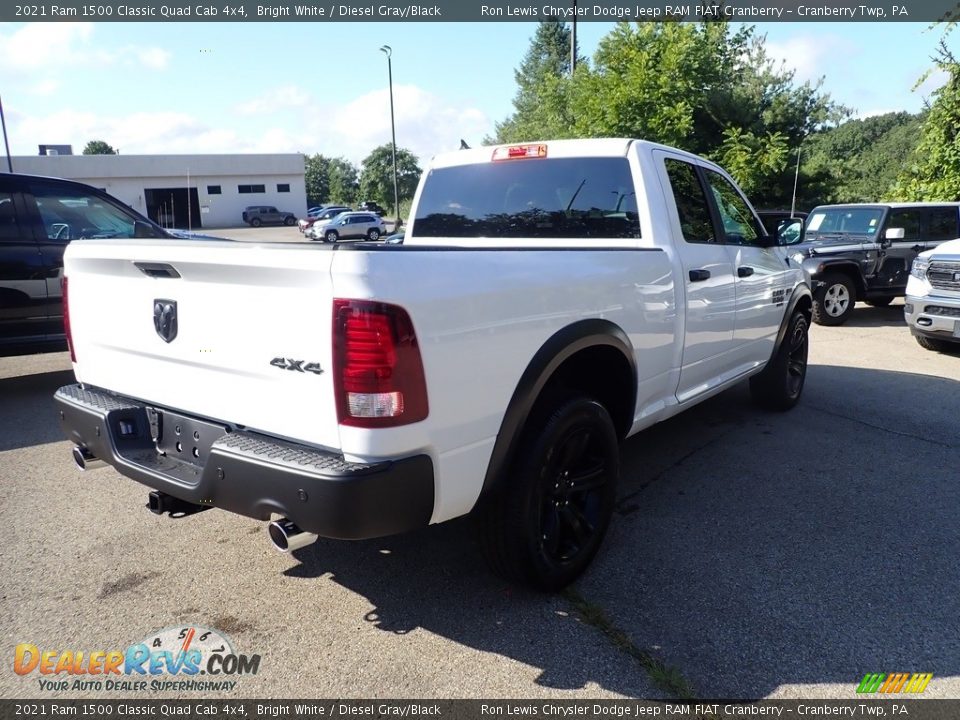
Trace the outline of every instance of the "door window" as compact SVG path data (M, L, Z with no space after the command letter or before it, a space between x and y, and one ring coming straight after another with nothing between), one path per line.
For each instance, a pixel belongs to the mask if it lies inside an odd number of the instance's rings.
M956 207L935 207L928 210L928 220L927 235L926 240L934 242L940 242L954 239L960 236L960 232L958 232L958 211Z
M920 237L920 217L921 211L917 209L904 208L891 210L886 225L887 228L904 228L904 234L903 241L917 241Z
M686 242L699 243L715 242L713 226L706 197L694 167L689 163L673 159L665 159L665 165L677 208L682 235Z
M9 193L0 192L0 242L7 240L23 240L23 234L18 219L13 200L13 196Z
M743 245L757 245L762 232L752 212L744 199L737 190L725 177L708 169L705 173L717 207L723 227L724 236L723 241L728 244Z
M66 242L72 240L86 238L135 238L135 224L136 218L98 196L89 194L70 188L63 188L55 186L33 185L31 191L35 199L48 239Z

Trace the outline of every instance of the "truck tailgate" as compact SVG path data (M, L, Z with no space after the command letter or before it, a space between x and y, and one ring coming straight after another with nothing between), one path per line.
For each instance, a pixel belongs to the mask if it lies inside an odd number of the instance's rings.
M307 246L266 246L236 241L162 240L82 241L69 244L65 257L72 340L76 358L74 367L79 381L137 399L217 421L338 450L339 434L331 375L331 253Z

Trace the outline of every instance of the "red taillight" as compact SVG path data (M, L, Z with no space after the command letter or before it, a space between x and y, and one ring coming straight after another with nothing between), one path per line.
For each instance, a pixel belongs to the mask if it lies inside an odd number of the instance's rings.
M391 427L420 421L428 416L428 404L422 361L415 333L408 313L401 306L362 300L334 299L333 316L334 378L339 423L346 425L374 428Z
M64 275L62 283L62 289L63 317L64 329L70 355L71 361L75 363L76 359L74 347L72 339L69 310L68 287L68 278Z

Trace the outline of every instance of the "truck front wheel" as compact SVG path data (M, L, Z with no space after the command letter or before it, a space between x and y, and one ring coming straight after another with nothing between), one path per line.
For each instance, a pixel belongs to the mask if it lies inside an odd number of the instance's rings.
M750 378L750 388L753 399L759 406L772 410L787 410L793 407L799 399L804 385L807 367L808 349L808 325L806 316L800 311L796 311L791 318L787 332L765 369L758 374Z
M853 310L856 300L856 290L852 282L847 276L840 274L833 274L824 278L823 285L814 293L813 312L813 321L819 325L837 326L846 322Z
M498 488L485 504L480 517L482 543L485 555L493 571L507 579L547 591L556 591L571 583L584 571L598 550L609 523L615 501L619 469L619 449L614 425L605 407L591 398L573 395L553 402L548 410L531 417L512 465Z

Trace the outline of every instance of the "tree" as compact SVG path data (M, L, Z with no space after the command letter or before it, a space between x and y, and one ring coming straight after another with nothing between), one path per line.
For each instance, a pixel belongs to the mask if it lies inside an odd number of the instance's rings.
M898 178L893 194L901 199L916 201L960 201L960 64L941 39L935 64L949 75L946 84L933 93L934 100L922 124L919 141L913 162Z
M660 142L734 165L732 172L741 185L751 189L758 205L774 205L789 201L794 180L789 158L806 134L839 121L849 112L832 102L816 83L794 84L794 74L771 60L766 53L764 36L756 36L753 27L736 28L724 20L699 23L619 23L599 44L591 65L581 64L572 78L555 69L533 80L526 70L552 66L529 63L530 56L548 58L537 37L518 73L517 112L497 127L497 139L504 142L544 138L585 137L635 137Z
M360 177L360 190L364 200L373 200L387 207L393 208L394 199L393 182L392 146L388 143L375 148L363 161ZM415 156L408 150L398 147L396 152L397 168L397 184L400 203L413 198L422 171L418 164ZM394 208L394 212L398 212L399 208Z
M85 146L82 153L84 155L113 155L117 154L116 150L103 140L91 140Z
M534 139L548 136L538 132L545 125L558 129L551 137L564 136L570 124L565 112L567 104L562 98L570 71L570 54L571 32L565 22L552 18L539 23L529 48L519 67L514 73L518 89L513 102L515 110L512 116L503 122L496 125L496 142L509 142Z
M315 206L326 202L330 197L329 178L329 172L330 160L319 154L305 157L305 183L308 206Z
M328 167L329 189L329 198L331 202L340 203L351 206L357 202L360 184L358 179L359 175L358 168L342 157L331 159Z

